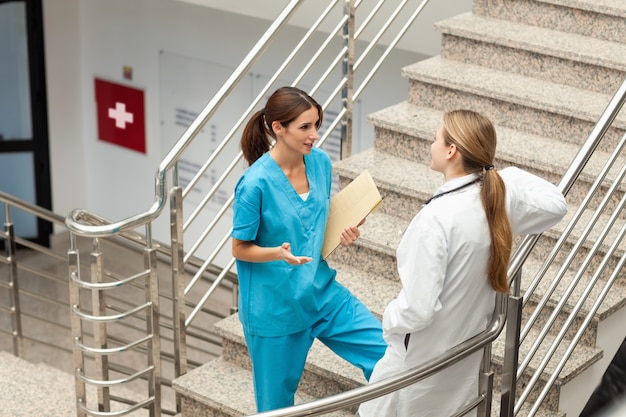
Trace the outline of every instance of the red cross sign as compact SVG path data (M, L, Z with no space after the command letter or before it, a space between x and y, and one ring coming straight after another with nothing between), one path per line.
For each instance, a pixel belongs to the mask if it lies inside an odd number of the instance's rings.
M98 138L104 141L125 147L142 153L146 153L145 132L144 99L144 91L97 78L95 78L95 97L97 112Z

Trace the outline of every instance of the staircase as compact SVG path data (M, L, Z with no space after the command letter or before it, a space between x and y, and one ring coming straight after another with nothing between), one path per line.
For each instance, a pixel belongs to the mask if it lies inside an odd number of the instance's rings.
M436 23L442 35L441 55L404 67L401 74L409 80L408 100L368 116L377 134L373 148L336 163L333 168L344 185L365 169L369 170L384 197L384 205L362 225L362 237L352 246L338 249L328 261L338 272L338 280L348 287L378 316L399 290L394 252L404 229L421 204L442 182L441 175L430 170L430 143L446 109L470 108L486 114L496 125L499 141L496 167L519 166L553 182L558 182L616 90L626 77L626 3L622 0L474 0L473 11ZM255 414L250 365L241 327L235 314L215 324L223 340L222 356L174 380L174 389L182 396L182 416L235 416ZM566 364L542 405L540 415L574 417L579 414L626 333L619 324L626 316L624 307L626 291L623 280L617 282L601 307L582 341ZM345 391L366 383L360 372L316 341L310 353L295 402L301 403ZM626 131L626 115L618 117L580 179L568 195L571 216L597 174L601 163ZM566 219L542 237L524 268L521 293L562 232ZM494 370L500 375L504 349L504 331L493 347ZM541 283L523 309L527 317L549 283ZM538 331L532 328L520 349L520 362L524 358ZM533 359L520 377L518 391L524 386L539 359ZM560 286L552 296L550 305L556 305L563 290ZM493 415L498 415L499 396L494 394ZM332 413L337 416L353 416L355 409ZM553 361L547 365L545 379L554 367ZM555 332L561 327L557 321Z

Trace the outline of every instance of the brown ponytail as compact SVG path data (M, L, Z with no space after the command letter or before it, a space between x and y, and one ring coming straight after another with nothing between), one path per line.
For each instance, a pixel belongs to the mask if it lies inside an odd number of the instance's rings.
M455 110L444 114L443 125L447 144L455 144L462 156L464 168L467 172L479 173L482 177L482 183L480 197L485 211L491 238L491 250L488 268L488 275L492 288L496 291L508 294L509 290L507 273L512 251L512 231L505 205L505 198L506 190L503 180L493 166L497 142L495 128L489 120L480 114L470 110Z
M246 125L243 132L240 144L244 158L245 158L249 165L251 165L266 152L271 148L271 143L267 135L273 135L265 125L264 116L264 111L262 110L256 112L250 119Z
M295 87L288 86L280 88L273 93L267 101L264 109L256 112L249 120L244 129L240 143L243 155L250 166L265 153L270 150L273 143L270 138L277 139L271 127L274 121L280 122L283 127L286 127L303 112L313 107L317 109L319 117L316 127L318 130L322 123L323 114L322 107L309 95L305 92Z

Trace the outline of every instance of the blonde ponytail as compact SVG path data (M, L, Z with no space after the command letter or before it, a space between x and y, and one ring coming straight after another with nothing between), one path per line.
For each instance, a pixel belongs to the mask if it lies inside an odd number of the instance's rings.
M490 257L487 269L489 281L494 290L503 293L509 293L508 276L508 268L512 251L512 231L506 208L506 191L505 184L493 165L497 142L495 129L493 125L487 118L476 112L469 110L456 110L444 113L443 125L447 144L455 144L462 156L464 168L467 172L475 172L482 176L482 181L480 197L485 211L491 239Z

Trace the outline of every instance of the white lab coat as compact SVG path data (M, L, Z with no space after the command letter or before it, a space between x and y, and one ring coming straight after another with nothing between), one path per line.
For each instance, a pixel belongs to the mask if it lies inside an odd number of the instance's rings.
M397 250L398 271L402 286L400 293L387 307L383 316L383 331L388 347L384 356L375 367L370 382L376 382L423 363L484 330L494 310L495 292L488 282L486 268L490 251L490 234L479 194L481 186L477 183L434 200L427 205L414 217L404 234ZM362 404L359 409L360 417L447 417L478 396L478 377L483 351L478 352L437 374L401 390ZM511 167L498 171L505 182L507 208L514 235L521 235L541 233L561 220L567 211L567 205L563 196L553 184L520 169ZM473 181L478 175L472 174L445 182L435 195ZM407 350L403 344L407 333L411 335ZM474 409L468 416L477 414Z

